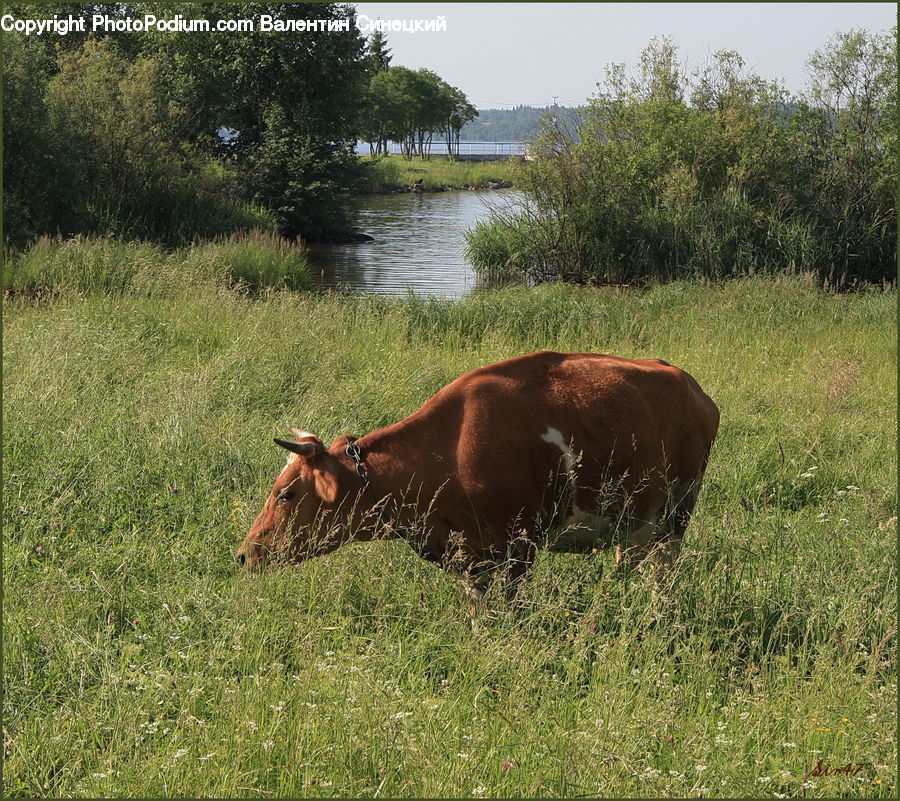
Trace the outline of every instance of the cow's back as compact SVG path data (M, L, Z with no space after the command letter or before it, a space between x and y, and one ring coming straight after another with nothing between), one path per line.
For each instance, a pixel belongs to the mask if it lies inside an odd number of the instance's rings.
M632 360L598 354L543 351L473 370L446 386L411 417L391 428L404 431L406 443L415 444L416 473L422 478L422 497L436 496L432 510L447 530L475 532L484 545L501 546L512 529L533 530L536 521L546 520L566 490L578 487L572 502L582 509L592 507L611 486L621 497L631 497L638 516L657 506L672 486L689 481L701 473L718 425L718 410L689 374L658 359Z
M718 425L718 409L689 374L658 359L633 360L591 353L566 354L544 351L475 370L458 379L443 390L462 409L458 446L460 460L487 457L500 446L520 455L548 440L548 430L558 431L564 442L594 459L614 453L657 452L663 444L670 461L677 467L682 459L686 470L695 467L701 451L713 441Z

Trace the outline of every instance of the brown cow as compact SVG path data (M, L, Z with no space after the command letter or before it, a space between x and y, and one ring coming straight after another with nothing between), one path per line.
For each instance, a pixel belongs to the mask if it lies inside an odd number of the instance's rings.
M585 552L616 543L616 566L639 564L646 556L654 567L665 567L679 552L719 422L719 410L690 375L660 360L633 360L588 353L539 352L473 370L447 385L408 418L357 439L341 435L327 450L315 435L292 429L297 441L274 440L292 453L235 558L244 568L258 569L269 556L293 561L328 552L348 541L403 536L425 557L461 574L474 597L480 597L495 565L505 562L513 579L525 576L539 542L554 550Z

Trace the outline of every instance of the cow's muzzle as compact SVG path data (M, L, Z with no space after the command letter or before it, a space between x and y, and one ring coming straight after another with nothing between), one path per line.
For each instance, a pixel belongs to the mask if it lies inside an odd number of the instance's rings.
M248 538L236 551L234 557L236 562L241 568L252 571L261 569L264 557L265 546L261 542L252 540Z

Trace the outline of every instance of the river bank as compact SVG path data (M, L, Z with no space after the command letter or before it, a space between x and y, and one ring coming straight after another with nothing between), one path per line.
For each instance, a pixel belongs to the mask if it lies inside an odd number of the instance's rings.
M518 164L515 160L482 162L447 161L443 159L423 160L419 158L408 160L399 156L376 157L364 156L360 158L363 176L357 192L361 195L415 192L439 192L459 190L479 191L510 188L514 186Z

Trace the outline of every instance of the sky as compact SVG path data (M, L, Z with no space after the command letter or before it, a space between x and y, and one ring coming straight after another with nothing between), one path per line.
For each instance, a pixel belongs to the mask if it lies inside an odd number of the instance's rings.
M835 32L857 27L879 32L896 24L897 4L887 3L357 3L358 14L385 20L446 19L446 32L387 33L394 65L430 68L451 84L460 88L477 108L507 108L517 105L578 105L594 94L608 64L638 65L641 52L654 36L669 35L678 47L680 59L689 69L704 64L712 53L725 49L738 51L752 70L766 79L780 78L789 91L799 94L807 84L806 61L813 51L823 46Z

